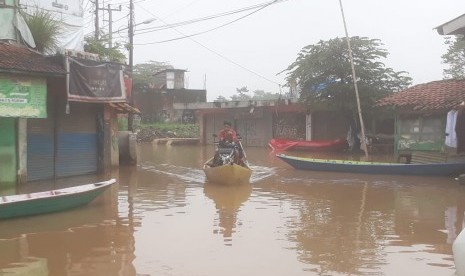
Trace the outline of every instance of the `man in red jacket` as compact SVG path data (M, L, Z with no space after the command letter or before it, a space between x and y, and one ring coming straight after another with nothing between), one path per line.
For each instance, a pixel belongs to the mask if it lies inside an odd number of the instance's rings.
M219 142L219 148L229 148L234 151L234 163L239 164L243 164L244 161L242 159L243 157L242 148L236 144L238 141L237 134L234 129L232 129L230 121L224 121L224 127L220 130L218 134ZM217 151L214 158L213 163L215 166L224 165L221 159L218 151Z
M229 142L229 143L236 142L237 140L237 134L233 128L232 130L231 123L228 121L224 121L224 128L219 131L218 136L221 144L222 143Z

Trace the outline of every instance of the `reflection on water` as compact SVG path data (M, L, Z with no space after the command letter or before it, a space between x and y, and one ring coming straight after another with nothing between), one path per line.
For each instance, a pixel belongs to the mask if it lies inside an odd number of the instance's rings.
M243 203L247 201L252 191L252 187L250 183L245 183L235 186L223 186L206 182L204 186L204 193L206 196L214 201L218 216L214 225L220 229L214 229L214 233L222 234L225 239L226 244L232 245L232 237L233 233L238 226L238 213Z
M265 149L249 148L247 153L253 172L250 183L238 186L221 186L205 182L201 164L213 154L212 147L140 145L140 161L138 167L121 167L108 175L78 177L52 182L35 182L19 188L20 192L35 191L97 181L112 177L119 179L119 184L88 206L64 212L40 216L0 221L0 275L8 271L12 275L295 275L436 275L453 275L454 271L450 245L464 226L465 188L449 178L350 174L302 171L294 170L276 158Z
M7 267L0 269L0 275L10 275L33 276L45 276L49 275L47 264L47 260L44 258L26 257L28 258L22 258L21 262L17 263L12 263Z

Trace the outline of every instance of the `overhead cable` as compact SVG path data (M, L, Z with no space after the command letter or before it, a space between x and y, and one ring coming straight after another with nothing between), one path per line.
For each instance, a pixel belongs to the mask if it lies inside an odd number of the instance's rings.
M280 84L256 72L234 61L214 50L209 48L203 44L194 39L190 36L186 35L180 31L175 28L171 28L180 34L185 38L189 39L200 46L227 61L249 72L263 79L279 86ZM163 20L150 11L148 10L144 10L148 13L155 17L162 22L166 24L168 23ZM276 2L280 2L280 0L275 0L277 1L272 1L268 6ZM142 45L140 44L133 44L136 45ZM286 1L288 0L283 0ZM146 44L141 44L144 45Z
M184 21L176 23L159 26L152 27L141 29L138 31L143 31L148 30L157 31L181 26L199 22L214 19L221 17L227 16L247 11L261 8L261 9L278 2L286 1L288 0L273 0L275 1L271 1L264 3L258 4L251 6L238 9L217 14L203 17ZM141 34L146 33L152 31L148 31L146 32L140 32L136 34Z
M267 4L259 8L254 11L247 14L236 19L226 23L218 26L211 29L196 33L188 35L184 35L180 37L160 41L144 43L134 44L135 45L147 45L163 43L169 42L173 41L187 38L207 33L216 30L234 23L251 15L260 11L269 6L278 2L287 1L289 0L276 0L274 1L268 2ZM169 28L174 29L174 26Z

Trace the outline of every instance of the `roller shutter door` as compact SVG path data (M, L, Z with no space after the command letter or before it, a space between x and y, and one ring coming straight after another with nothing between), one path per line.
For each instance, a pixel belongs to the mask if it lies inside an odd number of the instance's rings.
M235 121L236 125L236 131L242 138L242 145L245 147L263 147L267 145L269 140L272 138L272 131L271 114L266 113L257 118L249 117L245 117Z
M80 175L88 174L97 172L98 157L97 144L97 104L81 103L75 103L73 101L70 105L70 114L65 114L60 117L57 123L57 156L56 171L57 177Z
M54 177L54 120L50 117L46 119L27 119L27 177L28 181L51 179Z

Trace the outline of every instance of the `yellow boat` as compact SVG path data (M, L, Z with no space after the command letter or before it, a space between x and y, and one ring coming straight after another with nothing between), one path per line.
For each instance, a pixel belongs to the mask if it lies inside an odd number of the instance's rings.
M233 185L243 183L248 183L251 177L252 171L246 162L242 166L234 163L214 167L212 166L213 158L212 158L206 162L203 167L208 182L221 184L226 185Z
M216 150L216 154L219 162L215 162L215 157L213 157L204 163L203 169L205 173L208 182L226 185L232 185L249 182L252 172L249 166L245 152L239 139L234 147L219 148L218 143L214 143L217 145ZM236 150L240 150L240 160L236 160L235 155L239 152Z

